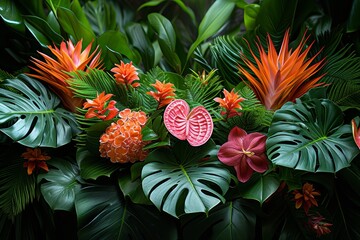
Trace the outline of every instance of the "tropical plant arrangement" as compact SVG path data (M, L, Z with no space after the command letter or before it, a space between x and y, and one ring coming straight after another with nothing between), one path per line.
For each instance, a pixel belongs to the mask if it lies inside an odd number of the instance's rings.
M125 1L81 0L5 0L0 3L2 54L0 77L0 239L308 239L360 239L360 63L359 2L265 0L261 1L227 0L206 1L178 0Z

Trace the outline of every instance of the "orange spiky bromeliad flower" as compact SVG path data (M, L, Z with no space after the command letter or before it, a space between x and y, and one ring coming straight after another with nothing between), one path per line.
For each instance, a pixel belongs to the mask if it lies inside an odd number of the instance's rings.
M302 206L303 206L305 213L308 214L308 212L311 206L318 206L317 202L315 198L316 196L320 196L320 193L314 190L313 185L309 183L305 183L302 188L302 191L294 190L293 193L296 196L294 197L295 203L295 208L298 209Z
M221 105L219 106L222 107L226 110L220 113L223 115L226 115L226 118L230 118L236 116L240 114L241 113L237 112L237 109L241 110L242 108L239 103L245 100L245 98L240 97L236 92L235 94L234 89L232 89L230 93L225 89L223 91L225 98L222 99L218 97L213 100L217 102Z
M140 161L144 160L147 155L147 151L142 150L142 148L149 143L142 141L142 135L141 131L143 126L146 124L147 118L145 113L141 111L137 112L129 109L125 109L119 113L120 119L115 123L111 123L111 125L107 128L105 133L100 137L100 145L99 150L102 157L106 157L110 158L111 162L116 163L116 162L123 163Z
M154 86L157 91L158 92L151 91L147 92L147 94L153 97L158 103L158 109L169 104L172 100L174 100L175 95L174 90L175 92L174 85L171 83L160 82L159 80L156 80L156 83L150 85Z
M135 88L141 85L137 82L133 82L136 80L139 80L138 74L135 67L133 66L132 62L128 63L125 64L122 60L120 63L120 65L115 63L115 67L111 69L111 73L112 71L114 74L115 79L118 84L124 84L127 88L129 84L130 85Z
M262 104L269 110L275 110L281 108L282 105L289 101L293 101L304 94L311 89L323 85L319 81L324 75L313 78L313 75L321 69L324 59L314 64L310 65L317 56L319 52L309 59L306 58L314 42L313 42L301 53L309 36L305 33L297 48L293 51L288 49L289 41L289 30L287 30L284 37L281 48L278 55L269 34L268 37L268 53L266 53L263 47L258 42L257 45L260 55L260 59L256 57L253 51L249 49L257 64L254 64L243 55L241 56L245 64L250 68L254 75L246 71L243 67L239 66L239 70L247 79L250 83L251 87Z
M36 170L40 168L41 168L48 172L48 167L45 161L51 159L51 157L46 155L48 154L44 152L43 152L38 148L35 149L27 148L26 152L22 153L23 154L20 156L29 161L23 163L25 168L26 166L28 175L31 175L36 168Z
M105 96L105 92L103 92L99 95L98 93L97 98L96 98L92 100L88 99L86 101L83 105L83 109L88 109L88 110L85 115L85 118L91 118L96 117L105 121L114 118L119 112L119 110L115 107L116 101L112 100L108 103L106 102L114 95L112 94L106 94Z
M30 66L37 74L26 74L30 76L46 82L50 87L60 98L65 107L72 111L75 111L75 107L81 106L82 100L73 98L73 91L67 87L69 86L68 81L71 77L68 72L73 72L79 70L86 71L89 69L102 68L102 63L100 58L101 54L101 51L97 51L98 47L90 54L92 43L90 43L82 52L82 39L74 46L72 42L69 40L66 42L61 42L60 48L48 46L49 50L55 55L55 59L43 53L39 52L39 54L46 60L44 61L34 58L30 61L34 63L35 67Z

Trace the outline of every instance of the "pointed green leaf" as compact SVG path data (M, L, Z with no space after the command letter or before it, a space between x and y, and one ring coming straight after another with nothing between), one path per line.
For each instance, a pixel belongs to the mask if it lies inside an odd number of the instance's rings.
M51 92L43 85L40 82L25 75L20 75L14 79L8 79L1 83L0 88L2 88L0 92L0 124L8 122L9 126L2 126L0 130L14 140L26 146L33 147L43 146L44 147L58 147L69 143L74 135L79 132L78 126L72 113L64 109L58 107L60 103L59 98ZM10 91L4 88L15 89L16 91Z
M0 3L0 15L4 21L12 27L20 31L25 31L25 27L23 23L22 13L20 12L16 6L15 2L11 0L2 0Z
M158 149L148 155L142 171L142 184L145 194L153 203L158 208L176 217L184 213L207 212L219 203L224 201L223 195L227 192L230 181L230 175L227 169L217 160L215 144L211 141L199 147L192 147L185 141L177 143L172 150L168 149ZM210 160L203 160L210 155Z
M73 209L75 197L75 194L80 191L81 187L77 180L79 174L79 170L77 166L72 163L68 160L60 159L52 159L48 161L47 160L47 164L56 168L50 168L48 173L40 174L38 177L38 182L44 179L48 182L41 183L41 192L44 198L49 205L53 210L59 210L70 211Z
M269 158L274 164L291 168L312 172L336 172L343 168L348 167L353 158L360 152L354 143L351 130L351 126L347 124L343 125L343 114L339 107L329 100L325 99L322 100L314 99L303 102L299 100L295 103L287 103L282 108L275 112L272 123L268 131L267 148L267 154Z

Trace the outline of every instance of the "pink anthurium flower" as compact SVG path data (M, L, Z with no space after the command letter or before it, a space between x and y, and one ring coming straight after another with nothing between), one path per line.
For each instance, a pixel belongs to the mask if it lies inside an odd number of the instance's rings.
M267 158L265 153L266 147L265 143L266 139L265 135L256 132L248 134L242 129L238 127L234 127L230 132L228 138L228 142L224 143L220 148L218 153L218 157L220 161L227 165L234 167L237 174L238 180L243 183L249 180L252 175L253 171L261 173L265 172L268 168L268 163Z
M357 126L355 119L353 119L351 123L352 123L352 131L354 140L359 149L360 149L360 127Z

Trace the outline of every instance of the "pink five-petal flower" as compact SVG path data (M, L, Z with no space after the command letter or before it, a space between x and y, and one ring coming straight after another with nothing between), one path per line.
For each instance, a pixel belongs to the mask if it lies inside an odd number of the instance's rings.
M257 132L248 134L242 129L238 127L234 127L230 132L228 137L228 141L221 146L218 153L218 157L220 161L227 165L234 167L237 174L237 177L240 182L245 182L249 180L252 175L253 171L261 173L265 172L268 168L268 163L267 158L265 153L266 147L265 143L266 139L266 136L262 134Z
M354 140L359 149L360 149L360 127L357 126L355 119L352 119L352 131Z

